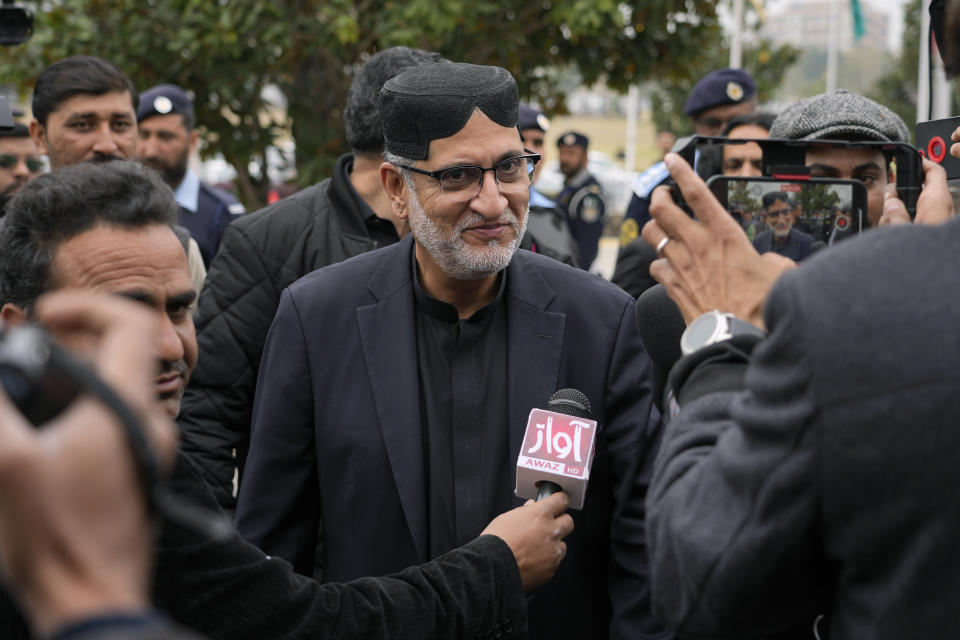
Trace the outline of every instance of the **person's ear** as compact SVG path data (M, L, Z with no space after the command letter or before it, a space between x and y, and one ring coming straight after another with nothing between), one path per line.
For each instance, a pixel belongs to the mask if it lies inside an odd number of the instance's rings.
M189 153L192 154L196 151L197 146L199 142L199 135L196 129L190 131L188 136L189 144Z
M2 321L3 326L10 327L20 326L27 322L26 313L21 307L12 303L5 303L0 310L0 321Z
M41 154L46 154L48 153L46 141L45 128L35 117L29 124L29 132L31 138Z
M408 186L404 178L397 167L391 163L383 162L380 168L380 176L382 187L390 202L394 215L401 220L406 220L409 214L408 205Z

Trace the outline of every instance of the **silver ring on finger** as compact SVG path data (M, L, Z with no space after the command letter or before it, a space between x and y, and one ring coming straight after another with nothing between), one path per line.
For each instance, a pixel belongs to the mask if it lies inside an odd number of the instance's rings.
M662 257L662 253L664 249L671 239L670 235L666 235L660 240L656 246L656 251L658 258Z

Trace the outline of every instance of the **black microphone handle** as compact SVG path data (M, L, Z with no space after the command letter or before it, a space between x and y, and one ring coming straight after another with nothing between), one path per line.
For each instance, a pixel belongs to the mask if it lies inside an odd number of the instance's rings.
M548 481L542 481L538 483L537 482L538 492L536 500L538 502L558 492L562 491L562 487L554 482Z

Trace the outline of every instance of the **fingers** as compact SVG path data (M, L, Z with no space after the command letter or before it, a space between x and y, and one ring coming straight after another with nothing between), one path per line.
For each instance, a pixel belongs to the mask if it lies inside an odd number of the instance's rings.
M174 457L178 435L174 426L157 403L152 378L156 363L152 337L155 333L156 321L153 313L137 303L115 296L94 295L83 291L59 291L39 299L36 308L38 319L47 326L54 335L67 343L75 342L78 335L85 336L85 341L94 341L96 366L99 374L134 409L161 464L170 464Z
M555 522L558 528L558 538L561 540L569 535L574 530L574 522L572 517L568 514L564 514L555 520Z
M924 181L923 188L917 203L916 222L922 224L939 224L953 217L954 213L953 200L946 181L946 173L942 166L924 158L922 166L924 173Z
M675 203L669 187L663 186L655 188L651 198L650 214L665 234L675 238L685 239L686 235L696 224L685 211ZM644 234L645 240L655 248L661 238L653 239Z
M891 226L911 223L910 217L905 205L896 195L896 185L892 183L887 185L884 192L884 200L883 213L879 222L879 226Z
M699 305L695 303L688 293L682 280L672 266L670 260L660 258L652 263L650 269L651 276L665 287L669 296L677 305L684 319L687 324L703 313Z
M776 279L785 272L794 269L798 267L797 263L788 257L782 256L773 252L769 252L761 255L761 259L769 266L771 271L777 274L774 279Z
M955 157L960 158L960 144L955 143L960 143L960 127L957 127L951 135L951 139L955 144L951 145L950 150L950 154Z
M152 313L136 303L114 296L100 296L78 291L60 291L41 298L36 305L37 318L49 328L54 335L69 345L78 334L96 337L96 360L99 373L107 382L142 405L154 396L150 383L156 360L151 338L155 333L155 319Z
M6 394L0 388L0 475L7 461L14 459L34 442L35 436L34 430Z
M698 220L710 229L740 229L739 225L728 213L710 191L706 184L679 155L670 153L665 158L665 163L683 195L685 200L696 215ZM673 210L666 211L668 216L655 215L652 199L651 204L651 214L672 237L676 235L693 222L684 212L674 205L673 209L682 213L682 219L673 214ZM653 197L656 198L656 190Z
M549 496L536 504L547 510L555 518L566 511L569 504L569 497L565 492L561 491Z

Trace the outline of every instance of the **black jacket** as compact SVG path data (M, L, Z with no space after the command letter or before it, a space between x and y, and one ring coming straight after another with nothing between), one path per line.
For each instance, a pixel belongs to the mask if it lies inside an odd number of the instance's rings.
M312 573L318 532L323 531L323 580L343 581L366 575L382 575L429 559L428 453L424 440L412 277L413 237L311 274L285 290L265 348L254 413L250 453L237 512L238 531L268 553L292 560L298 571ZM583 511L572 511L576 529L567 539L567 554L554 579L539 590L529 608L531 638L617 638L667 637L649 613L644 528L644 496L660 428L659 414L651 408L648 360L635 323L634 301L625 293L594 275L521 250L510 261L504 299L507 322L507 418L503 426L510 445L502 457L515 466L530 410L544 403L558 388L577 388L588 396L600 429Z
M254 391L264 343L283 289L305 274L381 246L372 237L365 220L374 213L353 189L347 178L352 155L339 158L332 177L264 209L237 220L227 228L200 295L196 321L200 358L186 390L179 419L183 449L198 461L219 502L226 507L233 507L234 449L241 469L246 456Z
M655 610L685 638L767 638L796 627L809 639L814 615L825 613L821 638L955 638L960 597L960 555L955 551L960 508L954 494L960 480L956 451L960 448L960 374L956 365L960 311L960 219L938 227L908 226L874 231L821 254L780 279L765 304L765 323L771 334L756 347L745 370L744 389L691 396L688 382L679 386L681 410L665 430L648 499L648 529Z
M289 563L268 556L234 532L225 542L213 542L175 523L164 522L156 545L153 598L158 609L173 620L213 640L298 640L338 639L527 637L526 603L516 562L510 547L497 536L484 535L428 563L383 578L364 578L345 584L322 584L294 573ZM219 507L189 456L180 455L171 479L173 491L214 512ZM4 640L26 640L30 637L19 610L0 587L0 637ZM104 633L103 638L172 638L193 639L187 632L152 633L128 631L116 634ZM90 633L90 640L100 636Z

